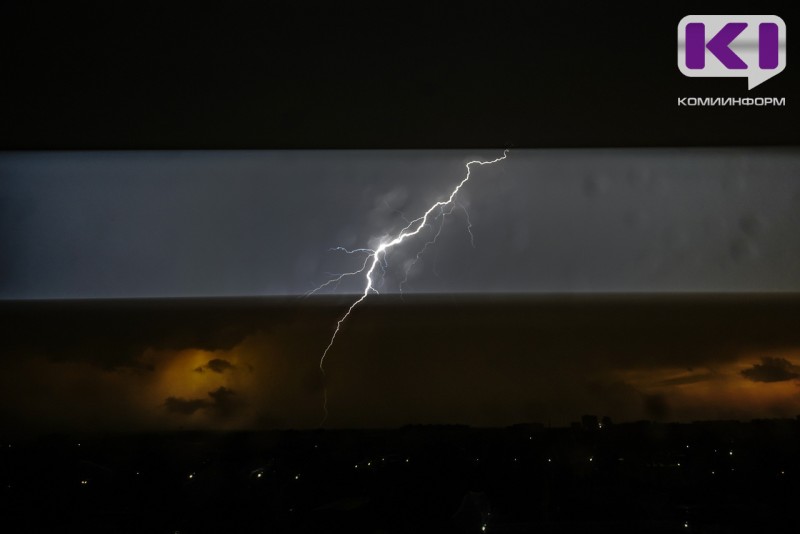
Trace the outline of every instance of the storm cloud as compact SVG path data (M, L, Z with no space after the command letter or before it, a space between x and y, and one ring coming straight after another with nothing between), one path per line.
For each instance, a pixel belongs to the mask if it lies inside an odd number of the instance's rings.
M168 307L163 301L28 302L25 314L18 305L0 305L0 323L7 329L0 338L0 420L5 428L169 429L182 428L317 428L322 416L323 386L327 391L329 414L326 426L357 428L442 423L500 426L524 422L567 424L587 413L610 416L616 421L647 419L690 421L694 420L791 416L800 412L800 400L794 380L773 381L796 375L800 361L800 300L789 296L464 296L373 296L354 311L327 358L324 377L318 363L336 321L352 302L352 298L201 300ZM228 364L211 364L222 372L203 369L216 359Z
M195 371L203 373L205 370L209 370L213 372L221 374L227 371L231 370L235 368L235 366L226 360L221 358L215 358L210 360L204 365L196 368Z
M188 400L176 397L168 397L165 401L164 405L166 410L171 413L175 413L183 415L191 415L199 410L208 408L211 404L207 399L196 399Z
M382 237L397 231L452 189L463 176L466 160L498 158L501 150L449 151L314 151L2 153L0 161L0 299L172 297L302 295L335 274L352 271L359 258L329 249L375 246ZM749 291L799 291L797 267L800 262L800 181L800 152L793 149L735 149L587 150L512 150L501 164L477 168L457 198L459 206L446 219L440 239L418 262L403 288L406 293ZM381 292L398 292L404 269L435 230L430 227L407 249L395 248ZM339 283L336 293L360 292L359 278ZM471 221L475 247L466 228Z
M208 392L209 399L200 398L196 399L185 399L171 396L166 399L164 405L167 412L189 416L200 410L205 410L216 416L226 418L232 416L236 410L242 403L240 397L232 390L221 385L219 388Z
M760 364L755 364L749 369L744 370L740 373L745 377L755 382L777 382L793 380L800 377L800 366L795 365L784 358L763 357Z

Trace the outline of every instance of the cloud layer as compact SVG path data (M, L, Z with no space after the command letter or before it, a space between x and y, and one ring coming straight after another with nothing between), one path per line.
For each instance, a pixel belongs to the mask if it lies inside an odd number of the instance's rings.
M800 334L795 327L800 316L800 300L784 297L517 297L405 297L372 297L353 313L328 357L324 378L317 364L335 323L350 299L199 301L176 309L159 302L40 303L23 314L18 306L0 308L0 320L9 327L0 348L0 422L3 428L24 430L89 429L128 430L196 428L315 428L322 417L323 386L327 387L331 427L395 426L412 423L458 423L493 426L532 421L564 425L586 413L611 416L614 420L677 420L784 417L800 414Z

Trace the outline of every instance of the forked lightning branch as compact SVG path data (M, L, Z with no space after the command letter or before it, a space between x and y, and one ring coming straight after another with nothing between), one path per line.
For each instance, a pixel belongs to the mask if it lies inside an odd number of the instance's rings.
M456 196L470 179L473 166L491 165L506 159L509 151L505 149L502 156L495 159L486 161L475 160L465 163L466 172L464 177L454 188L446 199L434 203L419 217L408 222L408 224L393 237L386 238L374 249L369 248L347 249L343 247L336 247L332 249L353 255L364 254L365 258L358 269L333 277L306 294L311 295L337 283L346 278L364 274L364 287L360 295L349 307L337 322L333 333L321 356L319 363L320 370L324 377L324 361L331 350L343 325L354 309L366 299L370 293L379 293L375 286L375 277L379 268L383 271L388 261L388 254L390 250L401 245L417 236L427 227L431 225L431 219L435 217L438 209L443 222L445 216L450 214L455 206ZM441 224L434 239L424 244L416 255L417 260L427 247L436 241L441 231ZM325 413L322 423L327 419L327 389L324 387L324 398L323 409ZM413 264L406 268L406 275ZM448 207L450 211L443 211Z

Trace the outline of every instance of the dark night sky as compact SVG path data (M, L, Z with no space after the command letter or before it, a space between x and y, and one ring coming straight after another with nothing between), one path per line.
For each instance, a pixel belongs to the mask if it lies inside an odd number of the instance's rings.
M798 106L791 101L798 92L800 71L791 65L800 52L797 39L787 39L788 67L780 75L748 93L744 79L690 79L680 74L676 62L676 27L684 15L702 13L773 13L783 18L791 34L798 19L796 2L660 2L657 10L640 2L480 2L343 5L302 2L227 3L206 11L169 3L141 0L134 2L4 2L0 24L0 59L4 78L0 93L0 147L7 149L72 149L439 148L708 146L797 145L800 141ZM678 96L786 96L789 105L779 108L676 108Z

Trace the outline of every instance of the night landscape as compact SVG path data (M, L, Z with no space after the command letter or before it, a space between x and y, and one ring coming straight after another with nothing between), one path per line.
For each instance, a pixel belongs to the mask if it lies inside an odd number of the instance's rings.
M452 296L377 297L358 311L340 349L340 360L329 364L330 428L320 428L322 383L314 353L301 348L324 345L331 323L350 301L342 298L290 299L179 299L167 300L3 303L0 313L5 330L4 354L50 355L50 359L19 367L3 362L3 513L31 531L65 528L87 531L152 532L333 532L556 532L584 531L653 532L789 532L798 527L793 503L798 493L800 427L795 353L784 349L800 344L800 301L792 296L748 296L520 297ZM172 396L161 389L161 374L173 381ZM427 347L424 358L408 359L421 342ZM87 356L117 353L118 361ZM155 349L162 359L142 359ZM47 337L34 335L46 324ZM546 352L546 361L530 357Z

